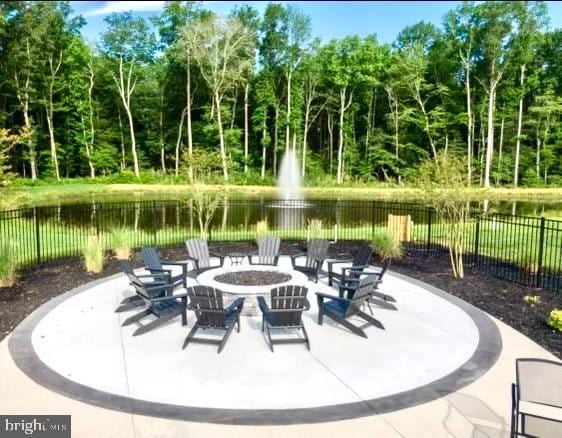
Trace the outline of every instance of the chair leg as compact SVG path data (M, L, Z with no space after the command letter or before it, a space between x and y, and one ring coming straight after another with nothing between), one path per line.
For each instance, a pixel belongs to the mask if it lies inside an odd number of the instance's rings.
M302 325L302 329L306 343L307 348L309 351L311 350L309 338L307 332L305 328L304 323Z
M331 313L327 313L327 317L328 316L338 323L347 328L354 333L362 337L367 338L369 337L366 334L361 328L356 326L348 321L344 318L338 316Z
M186 326L187 324L187 297L183 297L181 298L182 308L181 312L182 318L182 326Z
M196 323L187 336L184 341L183 346L182 344L182 349L185 349L189 343L190 341L194 336L196 331L197 331L198 327L197 323Z
M227 330L220 344L219 343L218 352L216 353L220 353L223 349L231 333L234 328L234 325L231 325Z
M266 326L267 330L267 333L268 341L271 352L274 352L274 348L269 325Z
M159 318L139 327L133 334L133 336L137 336L145 333L171 320L177 316L179 315L177 313L173 313Z
M323 299L319 297L318 297L317 303L318 301L318 319L317 321L318 325L322 325L323 323L324 305Z
M122 326L126 326L134 323L151 314L151 312L147 309L145 309L145 310L141 312L126 319L122 324Z

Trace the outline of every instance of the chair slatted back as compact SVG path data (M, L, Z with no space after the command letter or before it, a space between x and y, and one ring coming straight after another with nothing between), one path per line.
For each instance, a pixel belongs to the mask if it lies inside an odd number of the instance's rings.
M190 306L195 312L198 325L202 326L220 328L225 328L226 325L222 291L208 286L197 285L187 289L187 291L190 302Z
M321 263L326 259L330 243L324 239L311 239L308 243L307 247L306 262L305 264L307 268L316 268L317 263Z
M361 266L365 266L369 264L370 259L372 255L373 250L371 246L367 245L361 245L358 252L355 257L352 264L353 267Z
M162 270L163 268L158 251L153 247L143 247L141 250L141 256L148 270Z
M268 235L270 236L263 236L257 239L258 251L258 260L260 264L275 264L275 258L279 256L280 246L280 238L276 236Z
M552 361L537 359L517 359L516 364L516 380L520 400L533 403L538 403L562 408L562 363Z
M349 303L345 316L348 317L355 315L356 313L360 311L363 304L369 297L376 283L376 276L372 275L363 278L359 280L358 286L353 295Z
M271 290L271 310L284 310L284 312L272 313L269 323L273 326L296 326L301 325L302 312L305 310L308 291L306 287L294 285L286 285Z
M192 258L197 259L200 268L205 268L210 266L210 255L207 240L198 238L194 238L186 241L186 245L188 253Z
M121 261L121 267L123 271L127 276L131 285L132 285L135 290L136 294L140 296L145 302L150 303L150 295L147 290L145 285L137 276L134 272L132 265L127 261Z

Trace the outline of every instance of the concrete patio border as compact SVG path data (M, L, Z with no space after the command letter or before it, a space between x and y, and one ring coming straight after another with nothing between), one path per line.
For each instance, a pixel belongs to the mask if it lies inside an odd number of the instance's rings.
M48 312L64 301L92 287L114 279L123 274L118 274L88 283L52 299L37 309L15 328L9 339L8 348L13 359L19 369L38 384L67 397L100 407L133 414L196 422L239 425L281 425L315 423L351 419L386 413L414 406L434 400L456 391L475 381L489 370L497 360L502 350L502 342L498 328L486 313L464 301L428 284L397 273L391 272L393 276L412 283L445 300L461 309L471 318L478 329L479 341L473 356L459 368L451 373L426 385L410 390L384 397L358 402L310 408L288 409L223 409L190 407L145 401L97 390L70 380L57 373L40 360L33 347L31 337L34 328Z

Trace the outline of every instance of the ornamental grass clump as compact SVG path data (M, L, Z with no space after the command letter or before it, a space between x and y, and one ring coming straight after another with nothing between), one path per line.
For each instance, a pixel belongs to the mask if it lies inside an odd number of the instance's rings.
M265 220L258 221L256 224L256 238L259 238L268 234L269 230L268 219L263 219Z
M562 309L556 309L556 308L551 311L546 320L547 324L551 327L558 331L562 331Z
M131 246L130 239L131 231L124 227L122 228L118 228L112 229L110 235L111 249L113 250L115 257L121 260L127 260L130 256L131 250Z
M383 231L379 231L373 236L372 243L374 252L383 260L389 260L398 259L402 257L403 251L402 245L399 240L389 233Z
M99 235L89 235L83 247L82 255L83 255L85 267L88 272L94 273L98 273L102 271L104 262L104 251L103 236Z
M15 246L12 241L8 240L0 242L0 287L11 287L15 283L16 275L16 255Z
M313 239L317 239L322 237L322 220L318 219L310 219L308 222L308 240Z

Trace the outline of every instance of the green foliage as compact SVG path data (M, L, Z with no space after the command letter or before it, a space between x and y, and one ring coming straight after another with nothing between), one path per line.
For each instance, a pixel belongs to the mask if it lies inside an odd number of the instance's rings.
M104 244L104 239L103 235L89 235L87 238L82 250L82 257L83 255L85 269L89 272L94 273L98 273L103 270L105 249Z
M392 260L401 258L403 253L403 249L401 244L399 240L389 233L385 231L377 231L373 236L372 241L372 245L375 253L383 260L391 259Z
M524 302L529 304L532 306L541 304L541 299L539 295L526 295L522 298Z
M16 277L16 270L17 264L16 253L17 249L11 240L6 240L2 239L0 242L0 287L11 287L15 283Z
M554 308L547 317L546 321L548 325L558 331L562 331L562 309L558 309Z
M115 228L111 230L108 236L109 242L109 247L113 250L114 254L117 258L122 260L126 260L130 257L131 249L131 238L135 231L124 227L121 228Z

